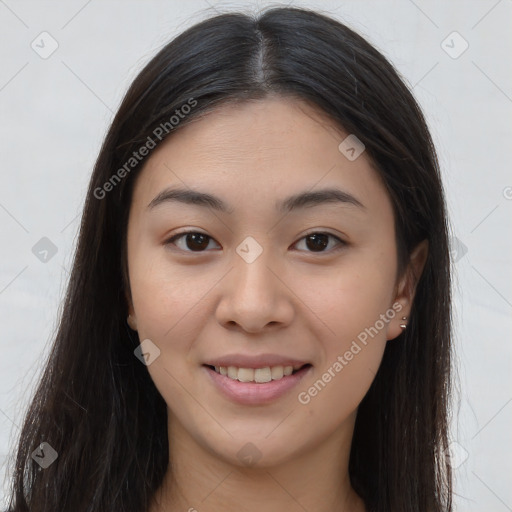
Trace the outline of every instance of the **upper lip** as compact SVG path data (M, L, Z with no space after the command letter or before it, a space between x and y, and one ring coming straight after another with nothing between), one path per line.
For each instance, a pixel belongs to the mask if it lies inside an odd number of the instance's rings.
M259 368L277 366L293 366L295 369L310 363L285 356L274 354L246 355L241 354L231 354L207 360L204 364L207 365L221 367L227 367L231 366L239 368Z

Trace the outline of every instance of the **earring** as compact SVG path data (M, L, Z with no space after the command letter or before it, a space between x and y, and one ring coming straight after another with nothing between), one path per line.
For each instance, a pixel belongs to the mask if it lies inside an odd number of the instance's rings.
M400 327L403 329L405 329L407 326L407 324L405 323L401 324L400 323ZM407 320L407 318L408 317L404 316L402 318L403 321Z

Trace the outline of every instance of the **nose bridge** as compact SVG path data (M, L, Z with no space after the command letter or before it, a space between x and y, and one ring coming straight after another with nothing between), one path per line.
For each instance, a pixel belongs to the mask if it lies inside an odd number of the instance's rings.
M248 294L251 298L257 299L267 295L272 295L273 291L271 288L275 288L275 275L270 269L272 265L272 252L268 245L264 248L255 238L248 236L236 247L236 254L234 257L234 270L233 283L236 293L242 293L242 297Z
M248 237L236 247L236 252L233 256L233 268L224 287L220 304L217 311L218 318L222 323L234 322L250 332L261 328L270 323L285 323L290 320L292 308L283 286L274 269L274 261L271 249L264 247L252 237Z

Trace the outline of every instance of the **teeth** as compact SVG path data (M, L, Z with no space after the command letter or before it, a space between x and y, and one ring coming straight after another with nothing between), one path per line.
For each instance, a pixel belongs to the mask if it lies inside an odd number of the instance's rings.
M238 371L238 377L237 377L240 382L249 382L254 381L254 376L255 372L254 369L239 368L237 371Z
M264 367L266 368L256 369L254 371L254 381L258 383L262 383L269 382L272 380L271 372L271 368L269 367Z
M284 374L284 367L282 366L276 366L271 368L271 376L273 380L277 380L282 378Z
M248 368L239 368L232 366L227 367L219 366L215 366L215 371L234 380L237 380L241 382L248 382L265 383L274 380L278 380L284 377L292 374L294 370L301 368L301 364L295 367L291 366L281 366L265 367L256 369Z

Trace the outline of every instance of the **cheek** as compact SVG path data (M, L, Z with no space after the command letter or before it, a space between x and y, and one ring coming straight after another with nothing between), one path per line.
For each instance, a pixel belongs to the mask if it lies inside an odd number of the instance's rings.
M368 272L354 272L331 279L323 292L315 295L310 292L305 301L321 320L316 335L321 341L319 354L313 377L307 386L302 386L297 397L300 403L305 405L310 418L321 419L326 429L334 428L347 418L358 407L371 385L379 368L387 342L386 335L387 323L382 320L380 315L387 311L392 283L386 280L370 279ZM307 289L305 281L304 294Z
M133 305L137 322L137 329L140 340L149 339L161 350L160 361L167 368L175 370L179 359L182 363L184 356L188 353L190 346L197 337L203 324L204 309L201 300L214 284L213 276L205 275L203 279L192 276L170 265L163 255L157 254L151 257L151 252L134 254L133 264L130 268L130 277Z
M318 318L324 321L326 330L332 335L326 339L337 338L341 340L356 336L362 330L373 325L390 306L393 298L394 284L394 261L391 255L387 257L365 257L361 253L342 261L338 268L329 271L322 275L317 274L313 276L302 275L295 279L298 289L298 294L306 305L317 314Z
M201 298L211 286L207 277L203 279L198 279L170 264L161 247L154 250L134 251L130 268L130 279L133 303L139 335L158 340L162 342L170 337L175 338L174 334L184 327L188 316L200 314L199 306Z
M303 277L297 281L301 283L299 294L303 301L319 320L314 321L318 328L315 336L322 341L318 363L320 376L328 370L337 375L332 381L355 391L355 399L359 393L365 393L378 370L387 341L387 327L396 314L389 305L393 299L394 281L394 254L391 250L385 258L382 252L376 257L362 255L344 260L336 272L330 272L328 276ZM336 383L329 387L337 388ZM331 379L327 374L326 379Z
M152 258L147 256L139 259L133 258L133 268L130 272L133 305L136 316L139 340L150 339L160 350L159 356L148 366L149 374L163 398L172 409L185 406L190 397L184 391L183 383L187 383L190 377L191 351L194 342L199 336L205 320L202 299L215 282L212 277L203 279L195 278L172 267L164 257L157 255Z

